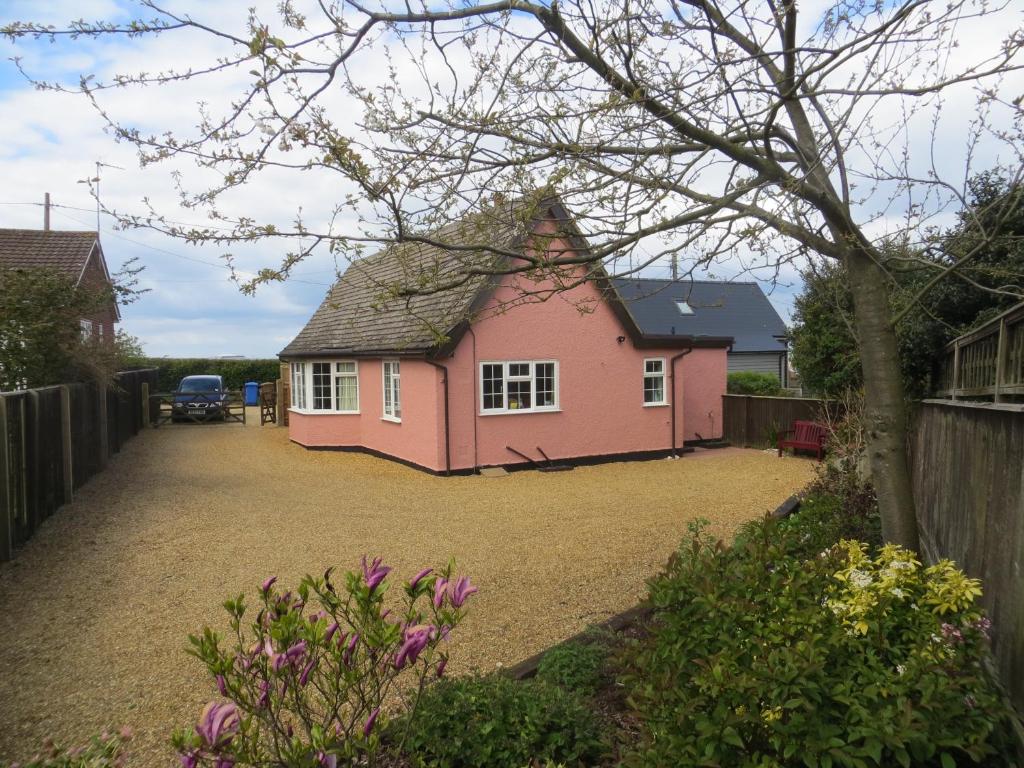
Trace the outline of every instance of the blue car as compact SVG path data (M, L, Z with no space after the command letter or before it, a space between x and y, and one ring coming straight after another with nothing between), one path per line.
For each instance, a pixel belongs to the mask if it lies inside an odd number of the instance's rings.
M226 416L228 396L224 386L222 377L218 375L194 375L183 378L174 394L172 409L172 417L174 421L190 420L203 421L215 419L223 421Z

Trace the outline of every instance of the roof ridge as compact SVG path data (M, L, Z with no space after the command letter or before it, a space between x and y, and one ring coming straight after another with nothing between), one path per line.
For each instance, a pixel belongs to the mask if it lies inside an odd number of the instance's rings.
M22 233L45 234L68 234L89 235L93 237L98 237L96 230L64 230L50 229L24 228L0 227L0 233Z
M761 281L753 280L722 280L700 279L683 279L661 278L639 277L613 277L612 280L640 281L678 283L681 285L697 283L705 284L726 285L759 285Z

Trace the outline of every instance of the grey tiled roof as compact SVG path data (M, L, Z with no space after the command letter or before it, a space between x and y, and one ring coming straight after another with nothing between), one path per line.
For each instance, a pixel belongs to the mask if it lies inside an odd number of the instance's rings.
M425 243L405 242L389 246L374 255L355 261L349 266L297 337L279 353L284 358L306 355L397 353L418 354L437 346L460 323L469 318L481 293L491 283L488 275L473 275L457 286L441 291L405 297L394 296L397 290L415 288L422 290L441 285L463 276L468 268L490 268L504 260L505 256L481 250L449 250ZM467 217L443 228L428 238L449 246L485 245L496 250L515 251L520 248L529 227L524 215L512 204Z
M617 278L612 281L623 303L643 334L665 336L673 335L694 336L733 337L733 352L782 352L787 347L782 339L788 332L786 326L757 283L746 282L678 281L637 278ZM693 315L682 315L675 302L680 299L688 302L693 310Z
M97 238L96 232L17 229L0 229L0 269L36 268L41 267L56 269L67 274L77 281L82 273Z

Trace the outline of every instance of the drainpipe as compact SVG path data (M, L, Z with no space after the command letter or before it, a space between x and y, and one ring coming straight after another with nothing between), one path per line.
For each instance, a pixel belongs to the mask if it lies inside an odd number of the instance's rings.
M445 447L445 475L450 477L451 469L450 444L449 394L449 389L448 370L446 366L428 359L424 361L441 371L442 375L442 383L444 395L444 425Z
M473 441L474 463L473 470L476 474L479 470L478 445L478 421L479 407L477 399L479 386L478 382L477 344L475 334L470 324L467 329L472 339L472 388L473 396L472 400L473 406L472 418L473 426Z
M672 357L670 361L671 383L671 397L670 401L671 421L671 435L672 457L678 459L676 448L676 403L677 399L676 374L676 362L692 352L692 347Z

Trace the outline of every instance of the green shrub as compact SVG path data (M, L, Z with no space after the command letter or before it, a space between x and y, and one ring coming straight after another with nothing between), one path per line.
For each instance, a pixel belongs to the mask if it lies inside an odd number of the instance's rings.
M778 378L770 374L745 371L729 373L727 379L727 393L736 394L766 396L781 396L783 392Z
M742 543L752 536L775 536L788 556L807 559L812 557L843 539L863 541L873 548L881 545L880 521L876 502L872 493L858 504L850 505L847 499L822 491L813 489L801 501L799 508L788 517L780 520L759 519L745 524L737 534L737 542Z
M604 648L594 643L571 642L556 646L544 654L538 667L537 677L541 680L557 685L585 696L592 696L600 687L604 674L606 652Z
M207 374L223 376L227 389L239 390L245 382L254 381L260 383L277 380L280 376L280 362L275 359L235 359L171 358L148 358L144 362L147 367L155 367L159 369L159 388L161 392L174 391L185 376Z
M872 558L860 542L842 542L807 559L791 555L794 539L803 534L795 522L786 531L768 520L728 548L703 536L699 527L651 585L651 600L657 611L649 638L642 643L626 676L632 702L645 728L643 743L626 761L633 765L714 765L732 768L816 766L878 767L883 766L953 766L981 760L997 753L1006 713L986 667L988 623L973 606L980 588L947 561L925 569L905 551L889 545Z
M417 766L433 766L438 768L503 767L520 768L534 761L553 761L573 765L597 760L603 751L597 724L589 708L577 694L541 680L521 682L498 676L446 679L428 688L423 695L405 741L403 751Z

